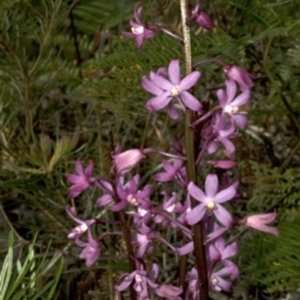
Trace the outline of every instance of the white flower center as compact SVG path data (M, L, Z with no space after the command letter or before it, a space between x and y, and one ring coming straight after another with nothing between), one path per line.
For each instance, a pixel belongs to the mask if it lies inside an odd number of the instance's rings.
M212 282L213 285L216 285L218 283L218 279L217 278L213 278L211 282Z
M178 96L179 94L178 87L177 89L174 85L171 90L172 97L173 96Z
M79 233L84 233L88 228L87 224L85 223L84 223L80 225L75 228L75 230Z
M130 194L127 196L127 201L132 205L137 205L137 199L134 197L132 196L134 195Z
M239 107L237 106L233 106L235 107L228 105L226 105L224 109L224 112L229 114L231 115L233 113L237 113L239 111Z
M212 210L215 208L215 203L211 200L210 199L207 203L207 207Z
M148 211L144 209L138 208L138 214L141 216L145 216L146 215Z
M135 282L137 283L141 283L142 281L142 277L140 275L136 274L135 277Z
M144 32L144 27L142 26L141 26L134 28L133 26L131 29L132 33L136 34L137 35L145 33Z
M169 213L173 212L175 208L175 204L172 205L166 209Z

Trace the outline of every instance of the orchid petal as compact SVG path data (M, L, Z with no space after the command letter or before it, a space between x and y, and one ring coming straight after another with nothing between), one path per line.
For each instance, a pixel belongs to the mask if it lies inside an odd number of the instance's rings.
M161 110L162 109L169 104L169 103L172 99L172 97L169 91L167 91L151 99L146 103L146 107L149 112Z
M214 200L214 201L218 203L222 203L227 202L227 201L232 199L236 194L236 188L232 185L227 188L221 191L215 195Z
M207 209L205 204L201 203L195 207L185 216L185 220L189 225L193 225L197 223L202 219L205 214Z
M225 82L227 89L227 102L228 104L231 103L236 93L236 85L234 81L232 80L226 80Z
M232 101L230 105L233 106L240 106L244 105L249 101L251 94L250 90L247 90L245 91L241 94L233 101Z
M193 182L190 182L188 186L188 192L192 197L198 201L205 203L206 199L206 196L201 189L196 186Z
M168 69L168 73L171 83L176 86L180 84L180 71L179 60L172 60L170 64L169 65Z
M213 212L220 223L225 226L228 227L231 225L233 220L229 212L222 206L218 204L216 204L216 207Z
M188 92L184 91L183 91L181 92L180 93L180 97L182 101L185 105L187 107L191 110L194 111L199 111L201 109L202 105L198 100L198 99L193 96L193 95Z
M160 88L167 91L171 91L174 86L172 83L163 77L154 73L152 73L152 79L151 77L152 82Z
M153 94L157 96L163 93L163 90L158 87L150 80L146 77L144 76L142 79L142 84L145 90L152 94Z
M182 80L179 85L179 88L180 92L185 91L189 89L195 85L201 75L202 74L198 71L195 71L191 73L184 78Z
M219 183L218 178L218 176L214 174L208 174L205 181L205 187L206 197L209 198L213 198L215 195L217 191Z

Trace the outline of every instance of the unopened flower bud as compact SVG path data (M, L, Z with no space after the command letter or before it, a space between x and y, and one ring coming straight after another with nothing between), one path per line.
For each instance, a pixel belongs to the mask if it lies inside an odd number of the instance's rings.
M113 155L113 162L118 174L123 175L133 169L142 159L146 157L142 150L138 149L132 149L121 153Z
M237 163L235 161L225 160L221 160L219 161L208 161L208 163L213 165L214 167L222 169L230 169L236 166Z
M244 69L237 66L228 66L224 68L224 69L229 79L230 79L236 82L239 86L242 91L244 91L251 88L253 85L253 83L251 77L252 77L250 73L249 73L245 70Z
M210 17L204 12L203 11L199 11L197 15L196 21L198 24L200 26L206 29L210 29L210 28L214 27L214 24Z
M261 214L256 215L248 216L243 219L239 221L239 224L242 224L249 227L275 235L278 235L278 230L274 227L265 225L273 221L276 217L276 213L274 211L273 213Z

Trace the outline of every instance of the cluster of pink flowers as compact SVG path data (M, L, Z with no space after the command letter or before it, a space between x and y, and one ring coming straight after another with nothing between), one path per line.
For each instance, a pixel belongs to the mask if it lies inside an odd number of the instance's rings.
M69 197L74 198L80 195L83 191L92 187L98 187L102 192L102 196L95 202L99 208L105 207L113 213L125 212L130 218L130 242L135 252L133 259L135 267L130 274L122 274L115 287L116 292L120 293L131 286L137 294L139 299L149 299L151 292L165 299L200 299L199 289L201 284L198 277L198 271L194 266L186 273L186 288L157 282L159 266L154 262L149 270L146 257L152 252L155 243L161 243L179 256L185 255L194 251L193 233L192 227L200 222L203 224L204 244L206 249L207 273L210 288L216 291L228 291L239 273L238 267L230 260L238 252L237 243L226 244L225 233L234 226L243 225L276 235L278 234L277 229L267 225L275 219L275 213L252 215L236 221L231 213L229 202L237 199L239 182L236 178L230 182L213 173L203 175L204 189L197 186L196 182L189 182L184 163L186 159L184 149L177 141L174 145L174 153L166 153L153 148L133 149L121 152L119 148L111 155L113 165L109 179L92 175L93 165L89 165L84 169L80 161L75 162L78 175L70 174L66 177L73 184L69 190ZM146 109L151 113L167 108L168 116L178 121L187 109L196 112L199 117L191 126L201 141L196 157L197 170L202 170L204 164L223 169L225 173L236 166L234 159L235 147L232 140L247 126L247 114L240 108L249 101L253 84L249 73L239 67L226 65L224 70L228 78L225 82L226 89L220 89L216 92L217 104L206 112L201 102L189 90L195 86L202 74L197 70L182 78L180 71L180 61L176 59L170 62L168 68L164 67L142 78L142 87L154 97L146 102ZM91 228L101 221L96 218L81 220L76 216L74 208L67 207L66 212L79 225L70 231L68 238L74 239L76 244L83 249L78 257L85 260L88 267L96 263L101 254L104 238L108 235L119 235L125 237L122 227L126 224L120 224L120 232L105 232L94 239ZM156 153L163 156L160 171L153 175L150 184L141 184L141 174L131 174L134 169L150 153ZM154 37L153 27L142 24L141 17L142 7L135 6L135 21L130 21L132 32L123 34L129 37L134 37L138 48L141 48L143 40ZM213 23L207 14L200 10L200 1L192 11L190 21L194 20L201 26L207 29L212 27ZM169 227L181 231L185 238L173 244L161 235ZM156 206L152 199L154 191L161 188L162 203ZM192 208L191 198L199 203ZM87 241L83 241L81 236L87 232ZM178 105L174 106L174 100Z

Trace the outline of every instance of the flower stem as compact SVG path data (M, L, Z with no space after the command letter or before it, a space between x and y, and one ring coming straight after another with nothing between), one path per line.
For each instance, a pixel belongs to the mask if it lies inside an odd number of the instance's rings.
M134 253L131 240L130 230L126 221L124 211L119 211L118 213L119 221L121 222L122 226L122 230L126 246L127 250L127 254L129 262L130 270L130 272L134 272L136 270L134 258ZM133 290L133 285L131 285L130 290L130 299L134 300L137 299L137 295L134 289Z
M201 221L193 226L193 233L194 251L200 285L200 300L208 300L208 289L207 270L202 223ZM185 147L187 160L186 165L188 182L192 182L196 183L195 149L194 148L194 133L191 127L193 112L187 108L185 115ZM187 10L188 6L188 0L180 0L181 16L184 44L184 51L186 74L187 76L192 70L192 62L191 45L190 28L187 22L187 18L188 14ZM180 285L184 286L184 279L186 272L187 256L183 256L180 260L180 273L179 275ZM195 199L191 198L192 206L194 208L197 204Z
M131 234L130 229L127 223L125 214L123 210L118 212L118 219L122 226L122 231L126 246L128 259L130 270L131 273L135 271L136 267L134 257L134 252L131 238ZM130 299L135 300L137 299L137 294L133 287L133 283L130 286ZM115 199L117 202L121 201L118 197L117 193L116 184L112 185L114 192L115 195ZM115 180L116 178L112 178L114 179L112 182L113 182L117 181Z

